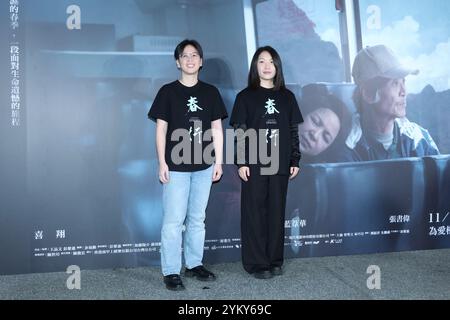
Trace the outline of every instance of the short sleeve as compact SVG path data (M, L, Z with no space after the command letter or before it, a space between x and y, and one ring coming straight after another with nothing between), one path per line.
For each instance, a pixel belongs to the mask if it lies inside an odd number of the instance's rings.
M216 88L214 91L214 100L212 113L211 117L211 121L214 121L220 119L224 119L228 117L228 114L222 98L218 90Z
M148 113L148 118L156 122L157 119L160 119L169 122L170 116L169 100L168 97L167 89L164 85L158 92L156 96Z
M302 115L300 111L300 108L296 99L293 93L291 92L289 92L289 97L290 101L289 103L291 106L291 110L290 125L300 124L301 123L304 121Z
M233 126L237 125L246 124L247 122L247 116L245 104L241 94L238 94L235 100L234 104L230 121L230 125Z

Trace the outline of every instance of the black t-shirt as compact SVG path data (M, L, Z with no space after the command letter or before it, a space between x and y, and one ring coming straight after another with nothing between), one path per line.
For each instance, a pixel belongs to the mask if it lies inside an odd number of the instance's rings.
M186 87L177 80L163 86L159 91L148 113L148 117L153 120L160 119L168 122L168 127L166 139L165 159L170 171L175 171L190 172L203 170L209 167L213 163L207 163L203 157L203 153L208 145L212 144L212 140L211 135L203 137L206 132L211 129L211 122L219 119L223 119L227 117L227 113L223 101L217 88L204 82L200 81L193 87ZM181 149L179 143L183 141L190 144L190 156ZM178 146L174 152L177 158L172 158L172 151L177 144ZM171 135L177 130L173 137Z
M259 150L260 138L263 138L267 144L268 155L270 155L270 144L279 148L279 169L277 174L285 175L289 174L290 161L292 150L291 132L290 128L304 121L294 94L290 90L286 89L275 90L260 87L256 89L247 88L243 90L237 95L230 120L230 124L235 127L244 124L247 129L252 129L256 130L258 139L257 150ZM261 164L259 155L257 157L257 163L249 165L258 168L271 166ZM246 147L246 159L248 164L248 146ZM259 129L263 129L263 136L259 135ZM248 139L245 143L248 145Z

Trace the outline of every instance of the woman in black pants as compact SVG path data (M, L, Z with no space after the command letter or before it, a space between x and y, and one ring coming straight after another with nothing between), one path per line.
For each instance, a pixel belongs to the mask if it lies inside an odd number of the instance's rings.
M294 94L286 88L283 75L281 60L277 52L270 45L258 49L253 56L248 78L248 86L237 95L232 114L230 124L236 129L239 175L242 180L241 201L241 225L242 259L244 269L259 279L265 279L282 274L282 266L284 259L284 232L285 210L288 180L293 178L298 174L300 156L298 132L298 126L303 120Z

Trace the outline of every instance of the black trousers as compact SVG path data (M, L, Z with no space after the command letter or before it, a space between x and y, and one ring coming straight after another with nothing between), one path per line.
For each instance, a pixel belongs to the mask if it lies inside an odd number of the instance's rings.
M251 273L274 266L282 266L284 258L285 210L289 176L287 175L274 175L268 176L260 175L258 170L251 170L248 182L242 181L241 202L241 240L242 246L241 250L243 267L247 272Z

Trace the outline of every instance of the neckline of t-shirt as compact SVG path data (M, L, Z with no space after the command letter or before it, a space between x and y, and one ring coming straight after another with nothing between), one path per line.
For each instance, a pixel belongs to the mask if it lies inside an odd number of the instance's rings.
M262 91L267 92L274 93L279 92L279 90L275 90L274 86L273 88L267 88L260 86L257 88Z
M176 81L176 82L179 86L187 90L195 90L199 86L201 81L199 79L196 84L192 86L187 86L182 83L178 78Z

